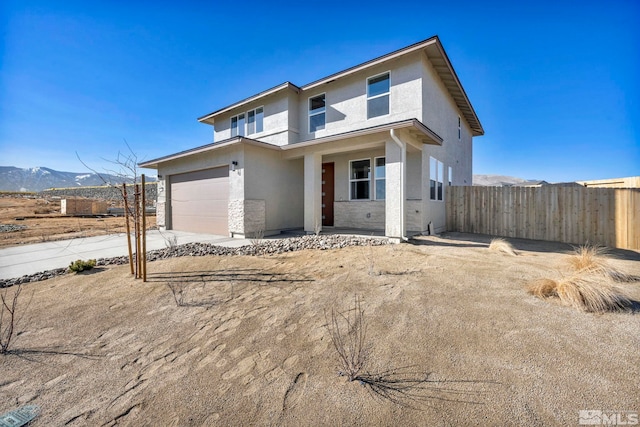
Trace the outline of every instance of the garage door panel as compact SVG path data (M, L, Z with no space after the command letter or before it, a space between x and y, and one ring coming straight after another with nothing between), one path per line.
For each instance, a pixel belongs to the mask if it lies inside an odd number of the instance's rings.
M171 176L171 185L172 228L176 230L228 235L228 207L229 189L228 166Z

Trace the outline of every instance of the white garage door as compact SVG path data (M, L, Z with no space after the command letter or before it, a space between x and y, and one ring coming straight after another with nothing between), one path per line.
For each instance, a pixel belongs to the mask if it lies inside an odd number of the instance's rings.
M229 187L229 175L228 166L174 175L170 177L171 210L172 230L224 235L228 235L228 209Z

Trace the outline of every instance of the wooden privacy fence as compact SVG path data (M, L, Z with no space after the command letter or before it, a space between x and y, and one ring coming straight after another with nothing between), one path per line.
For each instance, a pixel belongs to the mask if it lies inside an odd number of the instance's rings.
M576 244L597 244L613 247L640 250L640 189L596 188L552 186L536 187L489 187L453 186L446 189L446 227L448 231L478 233L499 236L554 241Z

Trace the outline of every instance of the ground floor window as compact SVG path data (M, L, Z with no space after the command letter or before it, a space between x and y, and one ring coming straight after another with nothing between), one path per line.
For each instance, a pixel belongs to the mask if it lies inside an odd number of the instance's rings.
M442 201L443 199L444 168L443 163L432 157L430 157L430 199L435 200Z
M384 200L386 197L386 188L385 157L378 157L374 159L375 169L374 167L375 197L376 200Z
M354 160L350 161L350 200L370 200L370 174L371 170L370 159L364 159L362 160Z

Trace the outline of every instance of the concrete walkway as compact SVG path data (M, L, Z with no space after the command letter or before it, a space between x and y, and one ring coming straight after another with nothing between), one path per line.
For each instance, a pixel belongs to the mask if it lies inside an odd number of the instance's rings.
M54 269L68 267L70 263L78 259L84 260L128 255L126 234L118 234L57 241L11 247L0 250L0 279L10 279ZM155 230L147 232L147 251L166 248L169 242L175 238L177 245L194 242L201 242L230 247L237 247L250 244L249 240L241 239L236 239L225 236L201 234L173 231L162 231Z

